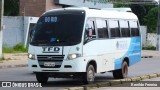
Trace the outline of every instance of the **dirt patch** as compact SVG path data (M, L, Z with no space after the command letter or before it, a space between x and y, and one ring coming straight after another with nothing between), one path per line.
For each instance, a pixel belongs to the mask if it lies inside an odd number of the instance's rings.
M7 60L26 60L28 58L26 53L17 53L15 54L4 54L4 58Z

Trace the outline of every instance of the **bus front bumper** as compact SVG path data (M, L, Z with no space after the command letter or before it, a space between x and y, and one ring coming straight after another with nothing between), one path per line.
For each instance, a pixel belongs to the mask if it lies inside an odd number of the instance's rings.
M82 58L76 58L78 59L70 60L63 60L62 64L61 64L60 68L53 68L55 67L49 68L51 67L47 68L45 66L45 68L40 66L38 60L34 60L28 59L28 65L29 71L38 72L72 72L70 73L74 72L72 73L77 72L86 72L86 66L87 62Z

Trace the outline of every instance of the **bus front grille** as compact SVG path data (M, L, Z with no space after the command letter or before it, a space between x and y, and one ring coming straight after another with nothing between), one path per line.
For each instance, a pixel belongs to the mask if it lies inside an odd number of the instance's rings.
M41 68L60 68L64 58L64 55L37 55L38 62ZM49 66L45 66L45 63L52 63L56 64L53 66L47 65Z

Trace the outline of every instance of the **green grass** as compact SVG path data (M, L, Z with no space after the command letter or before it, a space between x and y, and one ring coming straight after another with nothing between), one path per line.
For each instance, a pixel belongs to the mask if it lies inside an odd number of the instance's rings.
M18 44L12 48L11 47L7 47L3 46L2 52L5 53L27 53L28 52L28 48L26 48L25 49L24 44L20 43Z
M156 47L152 46L153 45L149 45L145 47L143 47L143 50L156 50Z

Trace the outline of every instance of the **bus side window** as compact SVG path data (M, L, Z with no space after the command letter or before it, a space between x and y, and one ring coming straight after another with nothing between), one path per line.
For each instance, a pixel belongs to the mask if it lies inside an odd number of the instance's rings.
M109 20L109 24L110 34L111 38L121 37L120 36L120 31L118 23L118 20Z
M131 34L133 37L140 36L139 28L137 22L138 21L129 21L130 28L131 30Z
M101 19L97 19L96 21L98 32L98 36L100 39L103 38L109 38L107 24L106 26L107 22L106 21Z
M86 41L91 40L96 38L96 34L95 29L94 21L90 20L88 20L85 26L85 41L88 40Z
M130 37L130 30L128 25L128 21L122 20L119 21L121 30L122 37Z

